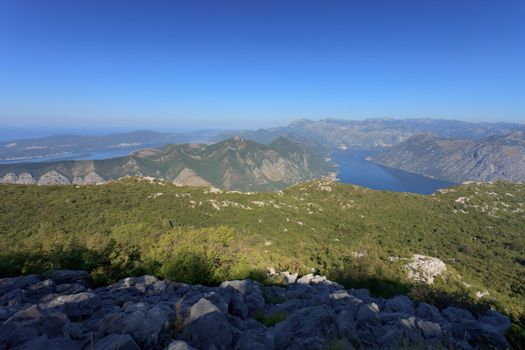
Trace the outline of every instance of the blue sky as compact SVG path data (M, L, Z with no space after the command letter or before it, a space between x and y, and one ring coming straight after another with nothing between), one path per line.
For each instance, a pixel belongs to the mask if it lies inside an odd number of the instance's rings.
M525 1L444 0L276 1L249 0L237 1L138 1L2 0L0 4L0 127L143 128L250 128L282 125L298 118L327 118L358 119L389 116L396 118L427 117L481 121L525 122Z

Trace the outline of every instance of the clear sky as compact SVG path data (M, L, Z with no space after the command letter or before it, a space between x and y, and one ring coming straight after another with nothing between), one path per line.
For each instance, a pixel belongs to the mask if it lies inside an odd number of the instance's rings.
M47 126L105 128L250 128L282 125L296 118L327 118L358 119L387 116L396 118L433 117L474 121L502 121L525 122L525 0L386 0L306 1L268 0L210 1L62 0L1 0L0 5L0 127Z

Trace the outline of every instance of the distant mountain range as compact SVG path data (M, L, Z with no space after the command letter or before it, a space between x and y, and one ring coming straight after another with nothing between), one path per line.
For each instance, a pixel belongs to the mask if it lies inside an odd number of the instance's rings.
M42 158L60 158L73 153L98 151L103 150L139 147L159 146L174 143L190 143L205 142L209 140L220 133L220 131L213 131L203 130L191 132L179 133L166 133L143 130L139 130L130 132L97 136L73 135L57 135L39 138L22 139L0 142L0 161L31 160Z
M211 143L225 140L237 135L264 144L268 144L277 138L282 136L318 147L323 147L328 150L335 148L362 150L382 150L420 133L431 132L441 137L467 139L479 139L525 129L525 125L506 123L473 123L451 120L425 119L409 119L401 120L384 118L382 119L368 119L360 121L351 121L328 119L313 121L304 119L298 120L286 126L265 129L225 131L215 130L202 130L180 133L162 133L150 131L139 131L101 136L62 135L39 138L0 142L0 162L36 160L40 158L50 158L59 159L75 153L115 149L134 149L159 146L172 143Z
M25 164L0 167L4 182L32 183L63 182L89 183L109 180L128 175L139 175L160 177L186 184L208 184L220 187L248 190L281 188L286 185L326 173L327 165L323 157L334 149L375 151L383 152L373 161L386 166L454 182L504 180L524 182L523 145L511 143L525 132L525 125L508 123L474 123L452 120L424 119L409 119L401 120L385 118L354 121L327 119L316 121L302 119L285 126L266 129L233 131L203 130L180 133L165 133L149 131L139 131L101 136L58 135L41 138L17 140L0 143L0 164L43 160L55 162L46 165ZM255 142L244 141L253 152L238 151L237 158L224 154L227 159L225 168L220 170L222 160L216 152L212 156L205 153L219 146L204 146L230 140L235 136ZM96 155L100 151L109 151L110 157L137 152L131 156L97 161L67 161L63 159L85 159L86 153ZM299 144L308 145L309 151L296 149L294 154L308 154L308 164L300 163L300 159L282 151L292 145L297 148ZM280 169L262 173L262 169L268 170L268 165L280 162L269 150L274 150L285 163L280 163ZM282 138L286 138L289 144L285 146ZM43 176L52 171L58 172ZM108 157L105 152L101 158Z
M235 134L259 142L268 142L279 136L285 136L305 142L321 145L329 149L338 148L360 150L380 150L405 140L412 136L422 133L430 132L440 137L468 139L474 140L496 135L506 134L518 130L525 130L525 125L508 123L474 123L452 120L426 119L407 119L403 120L384 118L382 119L368 119L360 121L352 121L328 119L313 121L305 119L298 120L287 126L268 129L228 132L217 135L215 139L222 139L226 137L230 137Z
M259 191L280 189L294 183L327 175L333 170L324 153L283 137L278 138L267 145L235 137L212 145L198 144L189 144L167 145L161 148L151 148L138 151L128 156L101 160L67 161L8 164L0 165L0 183L39 184L43 185L62 184L94 184L129 176L139 176L161 178L181 185L202 186L213 186L230 190Z
M379 164L453 182L476 181L485 182L499 180L505 180L517 182L525 182L525 131L516 131L505 135L495 135L479 140L451 139L439 137L430 133L414 136L393 146L381 153L373 157L373 161Z

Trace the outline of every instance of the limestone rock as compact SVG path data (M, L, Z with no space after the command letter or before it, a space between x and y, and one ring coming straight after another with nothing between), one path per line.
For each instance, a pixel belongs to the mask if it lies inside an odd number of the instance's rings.
M284 321L277 324L274 331L276 349L283 349L287 348L289 344L311 338L319 337L324 339L332 337L337 333L335 312L325 305L312 307L304 308L297 311L292 314Z
M288 284L292 284L296 283L296 282L298 278L298 273L293 273L293 274L287 271L286 271L282 273L282 275L284 278L286 283Z
M93 171L82 177L78 176L74 178L72 183L76 185L82 185L95 184L104 183L105 181L99 174Z
M69 317L76 318L92 314L100 305L100 297L92 292L81 292L81 293L66 295L61 295L48 302L41 304L42 309L52 309L62 311Z
M33 177L32 175L26 172L22 172L18 177L16 184L36 184L37 182Z
M166 349L167 350L197 350L184 341L178 340L171 342Z
M98 330L101 334L108 335L113 333L122 334L130 334L139 346L148 348L153 346L159 342L168 326L169 312L166 308L160 305L156 306L151 306L145 303L140 302L130 304L124 308L123 312L114 312L106 315L97 325Z
M362 305L359 309L357 316L357 322L358 326L371 325L376 326L381 324L381 319L379 313L379 308L377 304L373 303Z
M418 254L414 254L412 258L412 262L406 265L408 272L408 278L414 281L418 282L422 282L428 284L432 284L437 276L443 274L446 270L446 264L441 260L437 258L422 255Z
M6 174L0 178L0 183L9 184L14 184L17 182L18 178L18 176L14 173L8 173Z
M254 282L250 280L243 280L241 281L237 280L235 281L229 281L221 283L221 288L230 288L235 290L239 292L245 299L246 304L249 312L254 312L264 307L265 303L263 295L259 285Z
M160 280L152 276L129 277L109 286L89 289L86 271L58 270L42 276L33 275L21 277L0 279L0 349L84 349L88 346L94 349L161 349L176 350L209 349L263 350L282 349L319 349L335 346L342 349L363 348L426 348L477 349L481 348L508 349L509 345L504 335L510 324L509 319L496 311L489 311L481 315L475 315L464 309L449 306L442 311L431 305L423 303L416 304L404 295L388 299L374 298L367 289L349 290L322 278L315 284L316 275L305 277L306 284L297 283L283 286L262 286L251 280L226 281L219 287L196 286ZM254 317L255 310L264 315L281 315L274 324L267 324L268 318Z
M200 349L208 349L212 347L221 348L229 348L233 340L233 333L232 328L225 315L221 313L217 307L205 299L200 299L198 303L191 307L189 321L184 330L184 338L196 347Z
M65 177L65 176L54 170L53 170L44 174L40 177L38 181L38 185L67 185L72 183Z
M85 284L89 276L88 272L81 270L54 270L47 276L51 279L57 284L72 283L78 283Z
M400 295L386 301L384 307L384 312L395 312L404 313L410 315L414 315L415 311L413 302L406 296Z
M11 184L36 184L36 182L32 175L26 172L24 172L17 176L15 173L8 173L1 177L0 178L0 183Z
M140 350L140 348L135 342L132 337L126 334L111 334L97 341L94 347L94 350L112 350L116 349L123 350Z

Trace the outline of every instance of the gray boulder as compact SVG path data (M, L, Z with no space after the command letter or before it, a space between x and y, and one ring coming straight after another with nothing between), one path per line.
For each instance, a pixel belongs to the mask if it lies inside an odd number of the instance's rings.
M319 276L311 274L303 277L300 283L293 283L283 287L264 287L250 280L224 282L219 288L162 281L152 276L129 277L107 287L88 289L86 273L82 271L60 270L45 276L30 276L0 279L0 350L13 349L130 349L161 349L169 343L168 350L285 349L320 349L328 347L352 349L352 344L360 348L435 348L474 349L486 348L507 349L509 345L504 335L510 324L509 319L494 310L475 317L467 310L449 307L441 312L432 305L421 303L416 307L407 296L399 296L389 299L373 298L366 289L348 290ZM289 315L270 328L252 317L257 309L265 315Z
M233 340L233 332L224 314L217 312L213 312L205 315L187 325L184 331L184 338L197 347L201 349L208 349L214 347L220 349L226 349L231 348L231 344Z
M414 305L412 301L408 297L403 295L400 295L393 298L386 300L383 309L386 312L402 313L407 314L411 316L415 314Z
M402 348L407 344L403 344L402 335L401 330L394 325L387 325L382 327L369 329L359 330L360 343L366 347L375 348L380 348L391 349Z
M316 337L324 339L330 338L335 336L337 332L336 325L336 317L332 309L325 305L320 306L310 307L298 310L293 313L285 320L276 325L274 331L276 349L285 349L291 344L300 342L307 338Z
M0 324L1 324L10 317L14 314L14 312L12 308L5 306L0 306Z
M349 310L343 310L336 315L337 334L339 338L347 338L353 340L357 340L356 327L356 323L354 318L354 314Z
M248 316L249 312L247 304L246 304L244 296L239 293L234 293L231 297L229 306L228 311L231 314L241 318L242 319L246 319Z
M441 313L447 321L454 323L460 323L466 320L472 321L476 321L473 315L467 310L462 309L450 306L445 309L441 312Z
M300 284L309 285L314 278L314 276L311 272L310 274L307 274L298 279L297 279L296 283Z
M149 348L153 347L160 341L163 334L168 327L170 310L166 307L159 305L151 306L144 303L129 304L124 308L124 312L116 312L108 314L101 319L97 325L98 332L102 335L108 335L113 333L120 334L129 334L137 342L139 346Z
M76 318L92 314L100 305L101 301L99 296L92 292L81 292L81 293L65 295L61 295L47 302L40 304L42 309L51 309L58 310L65 313L69 317Z
M494 310L491 310L486 313L482 315L477 319L479 323L486 328L491 327L497 332L504 333L511 325L509 318Z
M33 299L37 300L47 295L52 294L55 290L55 284L52 280L48 279L39 282L28 287L25 294L26 298Z
M293 273L293 274L287 271L283 271L285 272L282 272L282 276L283 276L285 281L288 285L293 284L295 284L298 278L298 273Z
M137 292L142 293L146 292L146 289L150 286L154 285L158 280L156 277L148 275L137 277L130 277L123 279L108 287L108 289L112 291L124 289L130 289Z
M272 332L268 331L264 331L260 329L253 329L242 332L242 333L237 342L235 348L237 350L273 350L275 347L275 340Z
M324 276L316 275L315 274L311 280L310 279L310 284L319 284L327 281L327 278Z
M43 335L47 338L68 337L67 326L71 323L65 314L57 312L48 312L34 305L16 313L4 322L0 327L0 334L4 339L6 343L13 347L23 344L30 340Z
M171 342L165 350L197 350L184 341L178 340L174 340L176 341Z
M371 302L371 298L370 293L368 289L361 288L359 289L353 289L349 290L350 294L354 295L357 298L361 300L365 303L369 303Z
M84 346L84 342L78 341L73 340L66 337L49 338L45 335L40 335L42 336L35 337L23 344L13 348L13 350L48 350L52 349L69 350L76 350L80 349Z
M62 294L74 294L82 292L84 292L88 289L82 284L78 283L66 283L64 284L60 284L55 286L55 293Z
M381 323L381 319L379 313L379 306L374 303L369 304L365 304L360 307L357 316L357 320L356 318L358 328L367 326L379 326Z
M387 324L389 325L396 324L399 320L409 318L410 316L409 314L396 312L380 312L379 315L382 324Z
M440 325L439 324L434 322L421 320L416 320L417 327L421 332L425 339L437 339L439 342L443 336L443 333Z
M411 344L420 345L424 343L424 340L422 336L416 323L416 317L408 317L410 318L400 320L396 323L396 327L400 330L402 337L405 341Z
M200 300L191 307L190 312L189 318L187 319L186 323L190 323L209 313L218 312L220 312L218 308L212 303L209 300L202 298Z
M81 270L53 270L47 277L51 279L57 284L72 283L79 283L84 284L88 281L89 276L88 272Z
M111 334L99 340L95 343L94 350L140 350L140 348L135 342L132 337L126 334Z
M470 343L478 348L510 349L510 346L503 333L498 331L497 329L489 325L480 324L480 326L472 329L469 329L467 338L470 338Z
M226 281L221 284L221 288L227 288L232 289L240 293L245 299L246 305L250 313L252 313L265 307L265 302L263 294L259 285L255 282L251 280L235 280L233 281Z
M9 278L4 278L0 279L0 304L4 298L2 298L6 293L26 288L31 285L38 283L42 279L37 275L29 275L25 276Z
M435 306L425 303L420 303L416 309L416 316L426 320L438 323L442 323L444 321L443 317Z

